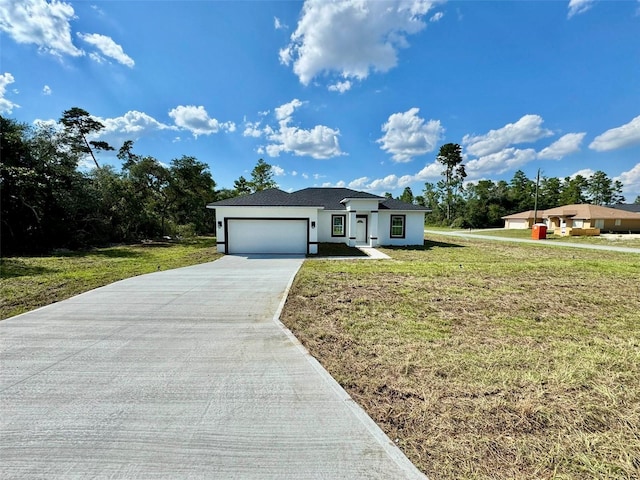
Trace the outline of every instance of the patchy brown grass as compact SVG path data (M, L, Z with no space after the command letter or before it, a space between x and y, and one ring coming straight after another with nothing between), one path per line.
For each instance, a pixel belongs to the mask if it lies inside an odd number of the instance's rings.
M382 249L395 260L380 262L307 260L297 277L281 318L312 353L401 448L414 463L432 479L525 479L640 478L640 259L639 255L562 249L541 249L534 246L455 239L450 244L429 242L421 249Z

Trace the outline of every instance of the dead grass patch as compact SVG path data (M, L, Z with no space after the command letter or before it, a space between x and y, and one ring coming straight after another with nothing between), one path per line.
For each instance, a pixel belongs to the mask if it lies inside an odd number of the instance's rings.
M432 479L640 478L640 262L637 256L619 253L541 249L531 246L455 239L456 249L445 243L427 245L422 249L383 249L395 260L385 262L308 260L298 274L281 318L310 351L403 450L412 461Z

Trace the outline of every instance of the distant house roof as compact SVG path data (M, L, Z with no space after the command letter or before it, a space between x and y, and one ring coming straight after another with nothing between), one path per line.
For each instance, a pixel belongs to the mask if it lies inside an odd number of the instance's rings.
M618 204L614 205L607 205L608 208L623 210L627 211L632 212L640 213L640 204Z
M555 217L569 217L577 219L636 219L640 218L640 213L630 212L623 210L615 209L596 205L586 204L573 204L545 210L543 216L544 218Z
M501 217L503 219L534 219L534 210L529 210L527 211L521 212L508 215ZM543 218L544 210L538 210L537 213L537 219L539 219Z
M247 195L226 199L208 204L207 208L215 208L219 206L277 206L300 207L315 207L327 210L346 210L343 200L356 199L370 199L379 201L379 210L430 211L427 207L410 204L393 199L389 199L368 193L345 188L320 188L312 187L289 193L283 191L279 189L270 189Z

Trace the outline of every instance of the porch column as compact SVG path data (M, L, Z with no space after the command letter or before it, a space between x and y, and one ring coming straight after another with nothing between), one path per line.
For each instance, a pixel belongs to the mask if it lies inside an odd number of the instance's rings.
M371 220L369 228L370 232L370 241L369 243L371 247L375 247L379 245L378 234L378 211L373 210L375 211L371 211Z
M355 246L357 233L356 215L356 211L348 211L348 246Z

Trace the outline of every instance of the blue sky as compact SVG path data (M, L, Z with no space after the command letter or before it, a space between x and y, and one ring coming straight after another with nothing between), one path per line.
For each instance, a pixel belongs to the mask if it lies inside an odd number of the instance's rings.
M603 0L466 2L386 1L163 1L90 1L0 0L0 113L27 123L57 119L66 108L82 107L107 125L100 138L118 148L126 138L134 140L134 151L169 164L172 159L188 154L208 164L219 187L231 187L240 174L248 178L259 157L272 164L278 185L285 190L327 185L398 194L408 185L418 195L426 182L437 182L443 168L434 162L440 145L451 142L462 144L469 181L511 179L518 168L533 178L540 167L544 176L588 175L598 169L623 182L629 203L640 193L640 2ZM120 167L116 157L101 153L99 162Z

